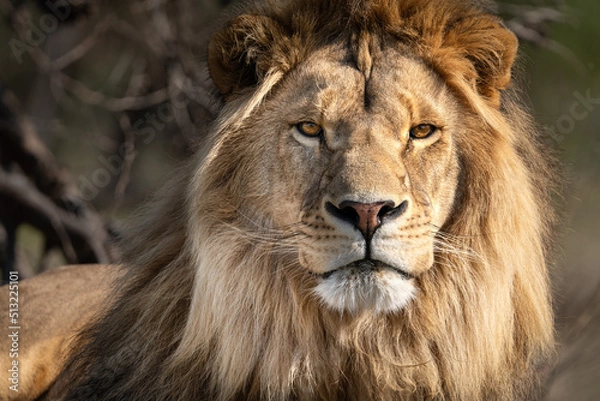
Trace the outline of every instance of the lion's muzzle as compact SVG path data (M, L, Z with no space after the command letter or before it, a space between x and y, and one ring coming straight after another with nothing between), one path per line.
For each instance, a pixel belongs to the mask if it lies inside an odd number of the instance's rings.
M345 200L336 205L330 201L324 201L322 209L322 229L328 229L332 234L328 240L320 241L319 245L313 243L309 252L317 260L321 260L326 267L315 274L319 282L314 290L318 297L329 307L344 313L360 313L364 310L379 313L391 313L403 309L416 293L414 277L409 268L410 261L401 254L401 248L413 247L391 235L407 218L402 216L409 208L409 200L400 201L359 202Z

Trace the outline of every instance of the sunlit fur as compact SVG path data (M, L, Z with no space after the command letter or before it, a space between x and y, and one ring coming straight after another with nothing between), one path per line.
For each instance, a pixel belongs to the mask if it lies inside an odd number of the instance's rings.
M375 276L362 274L351 269L333 273L329 279L321 281L315 288L315 292L324 302L328 306L332 307L342 313L347 312L354 314L360 313L364 308L375 314L395 312L402 309L413 299L415 291L413 284L395 272L380 271Z
M109 315L82 334L80 350L50 393L51 399L80 400L96 394L96 399L129 401L166 400L455 400L466 401L523 399L534 384L533 371L553 347L553 328L546 261L551 185L547 157L539 149L535 127L519 105L509 84L516 41L495 19L462 1L438 0L309 1L281 1L249 8L237 23L217 35L211 45L211 73L226 100L203 147L162 194L142 215L138 228L131 232L125 251L129 268L122 293ZM279 201L285 214L285 201L262 195L260 186L241 193L240 176L255 173L266 160L252 160L254 148L239 142L237 154L222 151L228 138L242 131L258 137L267 127L246 125L251 116L259 115L282 79L313 52L335 38L354 43L366 37L400 41L441 77L460 101L463 127L469 138L458 143L460 172L454 207L443 227L435 227L435 265L417 278L418 295L398 313L342 313L323 306L313 293L317 282L298 265L295 226L273 228L271 218L263 212ZM369 57L355 56L360 68L368 70Z

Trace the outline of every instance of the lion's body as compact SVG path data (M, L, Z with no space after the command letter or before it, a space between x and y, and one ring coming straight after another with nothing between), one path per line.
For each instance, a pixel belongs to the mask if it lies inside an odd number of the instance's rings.
M535 129L514 98L509 82L517 41L495 18L460 1L318 1L304 0L254 6L230 22L211 42L208 63L214 82L226 99L199 155L181 170L178 180L151 207L125 247L128 269L113 308L81 334L71 360L47 394L46 400L162 400L512 400L524 398L534 385L533 372L552 348L553 328L545 257L550 218L548 164L537 143Z

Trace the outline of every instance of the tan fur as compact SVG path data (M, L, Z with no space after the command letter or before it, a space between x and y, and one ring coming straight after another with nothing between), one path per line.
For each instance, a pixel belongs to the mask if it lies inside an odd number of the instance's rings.
M11 342L8 336L9 327L15 326L10 321L8 312L9 286L0 287L0 292L3 308L0 318L0 324L4 331L0 339L0 365L2 372L8 372L13 362L17 360L19 368L17 392L12 391L7 384L0 387L0 400L26 401L35 399L47 389L55 380L64 366L64 360L70 348L71 341L79 329L110 303L110 289L114 288L113 282L119 275L116 268L107 266L84 265L86 266L71 266L47 272L30 279L18 282L18 355L10 356Z
M103 400L525 400L535 382L534 370L552 348L553 333L546 258L552 188L548 160L536 143L536 129L515 99L509 76L516 51L516 39L497 19L462 1L416 0L328 1L282 1L250 6L213 37L208 59L211 76L225 99L210 138L169 189L143 215L127 244L127 283L112 311L81 334L78 349L46 399L78 400L94 394ZM349 199L368 203L384 199L407 205L402 215L383 224L373 239L373 254L407 273L401 287L389 287L401 280L385 267L373 274L373 292L358 293L362 299L334 295L337 285L319 287L344 258L360 251L359 232L328 214L326 204ZM410 128L425 122L441 127L431 139L410 140ZM303 137L294 126L308 119L324 127L322 138ZM412 288L400 303L387 288Z

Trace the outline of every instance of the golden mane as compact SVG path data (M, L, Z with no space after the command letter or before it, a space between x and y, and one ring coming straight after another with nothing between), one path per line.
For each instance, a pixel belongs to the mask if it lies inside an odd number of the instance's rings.
M80 349L51 391L59 394L70 388L63 400L78 400L97 393L104 400L253 400L257 399L364 400L411 399L482 400L511 400L524 398L534 385L532 373L553 347L553 328L546 258L551 218L552 171L535 136L538 131L517 99L516 92L509 84L516 41L498 20L466 2L446 0L339 0L326 2L309 0L250 5L214 36L209 56L211 75L226 101L202 150L181 171L176 183L141 214L140 222L125 243L127 273L118 299L109 313L80 336ZM239 129L287 73L318 48L343 37L351 47L367 38L369 42L400 41L439 74L473 115L463 118L471 139L459 144L460 182L454 212L439 234L459 243L462 250L437 248L435 267L419 277L420 301L397 314L349 316L322 307L309 291L301 291L304 275L284 273L296 271L298 263L286 240L258 230L249 232L239 211L245 198L226 180L247 165L220 151L224 138Z

